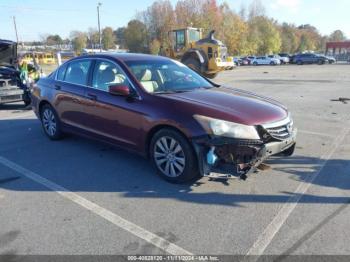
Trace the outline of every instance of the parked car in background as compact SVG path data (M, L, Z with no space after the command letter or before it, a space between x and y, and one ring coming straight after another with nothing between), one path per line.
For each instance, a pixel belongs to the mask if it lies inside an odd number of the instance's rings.
M324 55L320 55L323 56L328 60L329 64L332 64L337 62L338 61L334 58L336 57Z
M243 57L241 58L242 62L242 65L250 65L251 63L251 59L250 59L247 57Z
M278 54L280 58L281 62L281 64L286 64L290 63L290 55L287 53L281 53L279 54Z
M34 87L32 94L34 111L41 121L44 132L52 140L60 139L64 133L74 133L98 139L138 153L150 159L161 176L170 182L184 182L214 172L235 175L245 179L247 173L271 155L292 155L294 151L297 131L294 127L289 111L282 105L274 100L241 90L220 86L201 76L183 64L165 57L126 53L124 54L100 54L74 58L63 64L46 78L41 78Z
M236 66L241 66L242 64L242 59L236 57L236 58L233 59Z
M250 63L248 64L252 65L252 61L257 57L255 56L248 56L247 58L249 59Z
M281 64L280 59L274 57L264 56L257 56L252 62L253 65L277 65Z
M328 63L328 59L324 56L316 55L318 54L309 53L305 53L303 54L297 54L293 59L293 63L300 65L305 64L317 64L321 65L327 63Z

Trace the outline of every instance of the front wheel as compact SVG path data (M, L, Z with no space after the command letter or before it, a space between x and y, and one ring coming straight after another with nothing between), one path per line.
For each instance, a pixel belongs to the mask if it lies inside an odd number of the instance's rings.
M161 177L170 182L177 183L181 183L192 180L199 176L197 160L195 153L192 147L185 137L178 132L172 129L165 128L157 132L153 137L150 144L150 153L151 159L158 172Z
M45 134L52 140L58 140L63 137L61 136L63 135L61 129L60 122L56 112L55 111L50 105L46 104L47 105L44 105L41 111L41 121Z

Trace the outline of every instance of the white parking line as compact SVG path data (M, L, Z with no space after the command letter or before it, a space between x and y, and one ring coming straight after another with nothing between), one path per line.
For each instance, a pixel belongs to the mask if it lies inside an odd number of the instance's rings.
M324 133L311 131L305 130L298 130L299 133L309 134L310 135L314 135L326 137L333 137L335 136L330 134Z
M307 191L315 179L321 172L329 160L340 145L345 137L349 133L350 127L341 131L334 141L332 145L330 150L320 157L320 165L317 171L312 175L308 177L305 181L301 182L297 189L294 192L294 196L290 197L268 226L265 229L252 246L247 253L247 255L255 255L259 256L263 254L265 250L279 231L292 212L295 208L302 197Z
M0 116L0 121L3 120L10 120L15 119L26 118L31 117L35 118L35 115L33 111L29 111L27 112L15 114L13 116L9 116L3 117Z
M178 246L155 234L146 230L141 227L126 220L114 213L90 201L75 193L70 191L63 187L31 171L22 167L15 163L5 158L0 156L0 163L5 166L46 187L59 194L65 198L75 203L119 227L144 240L152 244L162 250L172 255L193 255L190 252Z

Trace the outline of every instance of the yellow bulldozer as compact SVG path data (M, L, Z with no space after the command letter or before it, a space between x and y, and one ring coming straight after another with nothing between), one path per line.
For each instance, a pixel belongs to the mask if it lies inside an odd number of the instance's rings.
M199 73L209 78L215 78L218 73L224 70L232 70L235 65L232 57L229 57L227 53L227 47L219 40L215 39L214 35L215 31L211 31L207 37L202 38L203 29L199 28L187 27L188 28L174 30L169 32L169 35L171 46L161 50L161 54L168 57L179 60L183 63Z

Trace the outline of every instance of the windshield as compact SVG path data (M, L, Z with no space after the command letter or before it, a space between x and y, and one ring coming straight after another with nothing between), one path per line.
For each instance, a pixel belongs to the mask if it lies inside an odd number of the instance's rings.
M148 93L161 93L184 92L202 88L211 88L214 86L204 78L180 62L172 60L167 60L153 61L146 60L142 61L125 61L130 70Z

